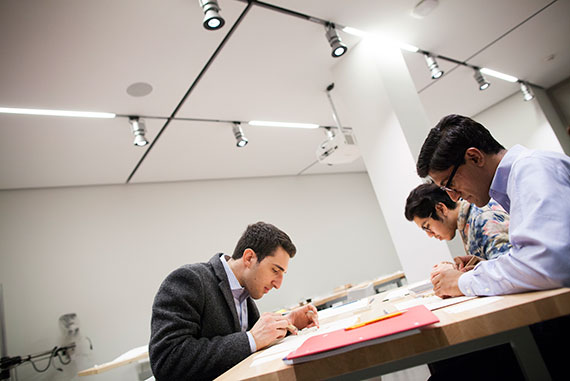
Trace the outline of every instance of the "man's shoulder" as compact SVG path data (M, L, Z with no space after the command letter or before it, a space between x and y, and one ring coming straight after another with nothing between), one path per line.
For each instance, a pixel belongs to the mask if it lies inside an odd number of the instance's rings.
M179 267L171 272L167 278L190 278L197 277L201 279L207 278L211 278L215 277L214 269L211 262L200 262L198 263L186 264Z
M472 226L483 228L490 224L505 224L505 230L508 230L509 220L510 219L508 214L496 201L492 200L488 204L482 207L477 207L476 205L472 205L471 209L471 213L469 217Z
M549 170L570 169L570 157L558 152L539 150L529 149L525 149L518 153L512 164L513 169L520 171L521 170L533 168L549 171Z

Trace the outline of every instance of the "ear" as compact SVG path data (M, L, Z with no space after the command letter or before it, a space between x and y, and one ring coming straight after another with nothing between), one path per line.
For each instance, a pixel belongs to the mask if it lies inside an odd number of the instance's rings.
M443 202L438 202L435 206L436 212L439 212L440 215L444 217L447 217L448 209Z
M248 248L244 251L242 258L243 261L245 266L249 268L250 267L257 262L257 257L255 253L252 249Z
M486 157L484 153L478 149L473 147L471 147L466 150L464 158L465 158L466 163L470 163L478 167L482 167L485 165Z

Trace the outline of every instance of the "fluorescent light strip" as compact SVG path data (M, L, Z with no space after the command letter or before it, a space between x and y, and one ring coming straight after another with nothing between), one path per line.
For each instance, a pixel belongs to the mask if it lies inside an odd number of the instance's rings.
M380 37L388 43L396 46L403 50L413 52L417 52L421 49L410 44L405 43L400 41L389 39L383 36L375 36L376 37ZM374 36L372 34L350 27L343 27L342 30L347 33L355 36L363 38L369 36Z
M255 121L249 121L248 124L250 125L257 126L280 127L299 128L312 129L319 128L319 124L297 123L280 122L264 121L259 121L253 120Z
M95 118L115 118L116 114L112 113L96 112L74 111L58 110L34 109L16 108L10 108L0 107L0 113L19 114L29 115L52 116L74 117Z
M496 71L491 69L486 68L482 68L480 69L481 73L501 79L510 82L515 83L513 82L518 82L518 78L517 78L513 76Z
M368 35L368 33L351 27L343 27L342 30L347 33L358 37L364 37Z
M355 28L349 27L343 27L342 30L347 33L362 38L370 36L379 37L388 43L396 46L403 50L414 52L418 52L420 49L417 47L403 42L390 39L383 36L379 36L368 33ZM519 79L513 76L503 73L487 68L481 68L480 71L484 74L491 76L510 82L514 83L519 81Z

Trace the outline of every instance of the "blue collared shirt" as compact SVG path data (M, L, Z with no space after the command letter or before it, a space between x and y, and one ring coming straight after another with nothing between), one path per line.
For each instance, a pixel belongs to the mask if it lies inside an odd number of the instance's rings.
M510 225L509 236L512 247L508 253L492 260L481 262L471 271L460 276L458 284L461 291L466 295L494 295L509 294L527 291L570 286L570 158L562 154L544 151L530 150L517 144L507 152L499 164L492 182L489 193L510 215Z
M248 313L247 300L249 296L249 292L241 286L235 275L229 266L225 255L221 255L220 259L223 265L228 278L229 283L233 296L236 309L240 322L241 330L247 334L252 354L257 350L255 341L251 332L247 331L248 325Z

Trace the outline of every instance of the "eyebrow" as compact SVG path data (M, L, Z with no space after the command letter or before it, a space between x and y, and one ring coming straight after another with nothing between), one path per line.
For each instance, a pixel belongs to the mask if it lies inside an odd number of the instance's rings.
M285 272L287 271L280 266L274 263L273 265L280 269L283 273L287 273Z

